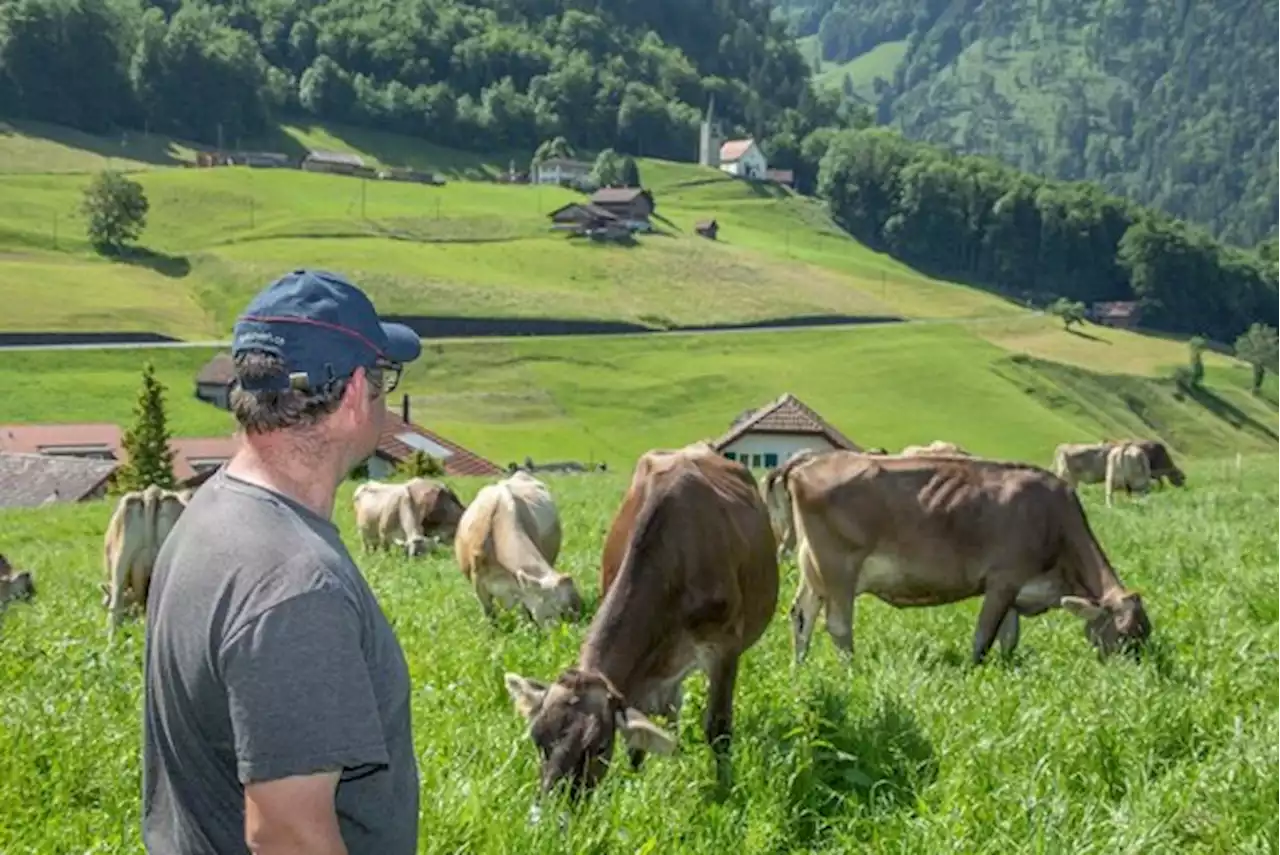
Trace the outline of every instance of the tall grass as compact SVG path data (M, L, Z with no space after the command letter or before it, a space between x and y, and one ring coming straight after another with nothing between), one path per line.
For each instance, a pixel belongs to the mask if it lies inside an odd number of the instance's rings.
M867 597L858 604L853 665L844 666L821 629L805 666L792 670L786 611L796 586L795 566L785 564L778 612L761 642L744 657L736 694L734 786L725 798L716 797L711 759L700 733L706 678L691 676L677 756L651 758L638 773L622 761L563 831L550 819L532 827L526 819L536 784L536 753L503 688L504 670L549 680L574 660L586 623L539 632L511 614L491 629L447 552L419 560L359 556L348 501L339 501L339 525L395 627L410 662L416 752L422 776L422 853L848 853L1263 853L1277 850L1277 488L1274 457L1248 459L1240 484L1231 465L1192 465L1189 486L1102 508L1097 488L1083 488L1091 522L1126 585L1141 590L1154 624L1153 653L1142 663L1097 661L1076 618L1056 611L1025 623L1018 655L974 670L965 664L979 603L899 611ZM0 649L0 851L10 855L139 852L140 622L129 624L113 653L105 650L106 615L100 604L101 538L111 507L97 504L3 513L3 552L37 576L37 600L9 608ZM567 538L559 568L573 574L591 604L596 600L600 543L625 487L625 474L547 478L559 504ZM480 483L458 482L467 501Z

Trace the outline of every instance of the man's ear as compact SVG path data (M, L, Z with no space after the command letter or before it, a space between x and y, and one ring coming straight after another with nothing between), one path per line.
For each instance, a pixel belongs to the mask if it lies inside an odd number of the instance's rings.
M517 712L525 718L530 719L538 712L546 695L548 688L547 684L525 678L519 675L507 672L504 676L504 682Z
M615 714L615 723L629 749L643 751L654 754L669 755L674 753L677 747L676 739L635 709L629 707Z
M1063 609L1086 621L1093 621L1106 613L1104 608L1083 598L1072 596L1065 596L1061 598L1060 604Z

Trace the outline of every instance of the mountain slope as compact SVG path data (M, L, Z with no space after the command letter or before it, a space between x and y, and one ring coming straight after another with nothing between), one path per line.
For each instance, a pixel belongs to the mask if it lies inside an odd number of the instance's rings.
M901 61L887 74L883 62L867 67L884 82L852 78L853 88L876 99L880 116L912 138L968 152L992 155L1022 170L1070 180L1094 179L1109 189L1207 227L1224 240L1248 247L1275 233L1277 205L1277 0L1159 3L1122 0L956 0L918 4L863 0L793 0L790 6L801 36L814 36L825 65L847 63L888 43L907 40ZM844 73L826 69L819 80L841 87Z

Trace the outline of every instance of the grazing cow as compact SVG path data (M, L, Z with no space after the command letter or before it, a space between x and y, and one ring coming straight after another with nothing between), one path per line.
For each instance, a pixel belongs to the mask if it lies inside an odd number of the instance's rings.
M465 507L449 487L439 482L422 477L416 477L404 483L364 482L354 491L352 499L363 546L366 552L393 546L403 549L410 558L429 552L432 540L452 540Z
M972 456L956 444L939 440L935 440L927 445L909 445L900 452L899 456L908 457L931 456Z
M142 490L128 492L119 499L104 536L104 559L106 582L102 585L105 606L109 608L109 639L113 638L126 608L133 604L144 610L153 566L161 546L185 508L185 494L150 485Z
M29 600L35 595L36 591L33 577L29 571L15 571L8 561L5 555L0 554L0 611L10 600Z
M776 608L779 582L775 543L755 479L744 465L726 459L701 441L677 450L652 450L641 456L603 547L601 585L604 597L581 646L577 662L549 684L507 672L504 680L517 712L530 722L529 732L542 755L541 786L544 793L568 777L573 797L593 788L605 773L619 732L638 768L646 752L670 754L677 740L646 717L660 711L678 720L684 677L697 667L709 676L709 692L703 733L712 746L722 780L727 775L734 689L740 656L761 637Z
M1152 473L1147 453L1137 443L1123 442L1112 446L1107 455L1105 482L1105 505L1111 508L1113 492L1117 489L1123 489L1130 495L1134 492L1147 493L1151 485Z
M518 471L501 481L483 487L460 518L455 541L455 555L464 576L471 582L486 618L493 619L495 597L506 609L520 604L533 621L542 625L560 619L572 619L581 613L583 604L572 577L553 570L561 548L562 531L557 508L549 491L543 483L526 472Z
M803 660L819 613L825 605L827 629L837 647L852 655L855 597L866 592L896 607L941 605L982 595L983 603L973 644L973 661L981 664L998 632L1002 648L1010 653L1018 642L1019 616L1034 616L1059 605L1083 619L1087 636L1103 655L1147 638L1151 628L1139 594L1126 591L1093 533L1074 489L1045 470L1031 465L962 458L882 458L839 452L781 467L768 475L766 488L775 501L790 501L796 526L801 579L791 610L795 659Z
M1105 479L1107 454L1114 443L1110 442L1100 443L1060 443L1055 449L1053 467L1053 473L1073 488L1081 484L1103 483Z
M1165 478L1176 487L1182 487L1185 483L1185 474L1173 461L1167 447L1162 442L1155 440L1134 440L1133 443L1142 449L1147 457L1152 479L1162 487Z

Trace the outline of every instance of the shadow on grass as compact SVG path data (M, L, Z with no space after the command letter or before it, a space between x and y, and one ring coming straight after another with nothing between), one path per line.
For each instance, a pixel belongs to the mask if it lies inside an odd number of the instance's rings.
M921 792L937 778L939 764L932 745L910 709L894 698L881 699L876 706L851 712L848 695L821 688L810 701L811 711L799 728L786 723L787 731L770 734L770 739L788 753L797 755L800 763L788 782L779 779L779 786L788 786L787 798L791 823L791 846L799 848L814 847L834 816L856 812L876 818L913 808Z
M40 139L107 158L117 158L164 166L176 166L183 163L170 152L171 141L166 137L158 135L153 136L138 130L122 130L109 135L97 135L35 121L0 121L0 136L16 135Z
M125 248L119 255L108 256L111 261L150 269L169 278L182 278L190 274L191 264L186 256L174 256L140 247Z
M1109 346L1113 343L1110 341L1083 331L1081 330L1068 327L1065 332L1077 337L1094 342L1105 344Z
M1259 422L1230 402L1205 387L1183 387L1182 391L1193 400L1218 417L1223 419L1237 429L1244 429L1264 436L1272 440L1280 439L1280 435L1269 427Z

